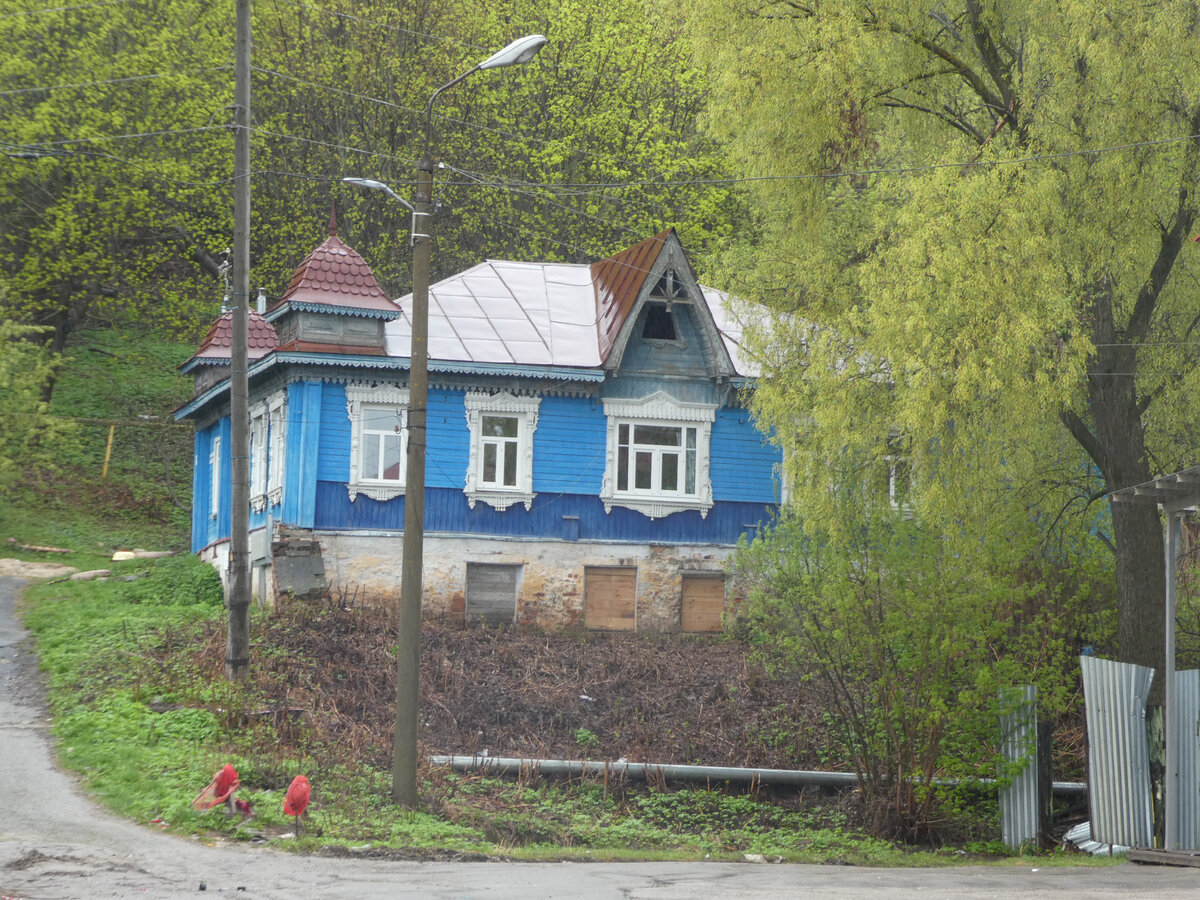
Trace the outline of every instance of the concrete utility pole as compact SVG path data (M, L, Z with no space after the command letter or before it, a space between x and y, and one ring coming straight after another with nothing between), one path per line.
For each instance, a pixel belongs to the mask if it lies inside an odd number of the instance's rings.
M425 123L423 150L418 168L413 220L413 278L408 421L408 442L405 489L405 519L402 552L401 594L396 682L397 699L393 745L392 798L409 809L417 806L417 736L419 697L421 606L423 581L423 538L428 370L428 297L432 250L430 218L433 168L431 130L432 107L439 94L480 70L528 63L547 41L541 34L518 39L458 77L437 89L429 100Z
M236 0L235 100L234 111L235 142L231 376L230 385L231 422L232 497L229 575L226 594L228 625L225 671L228 680L239 680L247 674L249 662L249 612L251 589L249 567L249 490L248 319L250 252L250 77L251 43L250 0Z

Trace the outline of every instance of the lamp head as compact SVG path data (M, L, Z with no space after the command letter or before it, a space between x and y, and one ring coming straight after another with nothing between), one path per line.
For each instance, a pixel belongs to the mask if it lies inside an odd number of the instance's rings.
M540 50L547 43L547 39L542 35L528 35L512 42L504 48L493 54L476 67L481 70L528 63Z

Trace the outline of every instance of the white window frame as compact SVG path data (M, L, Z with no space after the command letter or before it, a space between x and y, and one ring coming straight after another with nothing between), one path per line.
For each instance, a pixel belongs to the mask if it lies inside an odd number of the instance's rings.
M469 456L464 489L470 508L474 509L476 503L482 501L500 512L520 502L529 510L536 495L533 490L533 446L540 404L540 397L519 397L507 392L494 394L467 393L465 397L465 412L470 433ZM515 441L504 439L504 443L514 444L516 449L516 484L512 486L484 480L485 444L496 442L483 434L482 425L484 416L497 416L517 419L518 433Z
M285 396L281 393L267 402L268 412L268 436L267 440L268 454L266 483L268 504L273 505L281 504L285 467L285 437L286 431Z
M379 501L385 501L404 494L405 490L404 480L407 462L408 415L409 393L407 389L391 386L348 385L346 389L347 411L351 424L350 480L347 486L349 497L352 503L360 493ZM364 476L361 470L361 458L363 446L363 412L367 410L383 408L399 412L402 420L401 435L401 460L398 479L382 479Z
M218 519L220 504L221 469L221 437L219 432L213 434L209 455L210 495L210 514L213 519Z
M248 436L250 447L250 498L251 508L257 513L265 510L267 503L266 489L268 458L268 432L269 428L266 404L256 404L251 413Z
M709 471L709 450L712 424L715 420L717 405L681 402L660 391L648 397L636 400L603 400L607 423L606 463L601 495L607 513L615 506L633 509L655 519L682 510L698 510L704 518L713 505L711 477ZM630 425L630 441L634 438L634 426L643 425L680 428L682 456L686 456L686 435L689 428L696 431L696 476L694 492L636 489L628 485L624 490L618 490L619 432L621 425ZM635 465L631 455L629 466ZM678 475L683 480L682 468Z

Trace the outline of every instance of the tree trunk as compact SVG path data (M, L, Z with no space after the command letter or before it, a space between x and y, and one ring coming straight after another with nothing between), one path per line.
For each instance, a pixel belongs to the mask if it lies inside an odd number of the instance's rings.
M1161 705L1165 654L1165 595L1164 538L1157 504L1110 503L1116 552L1116 577L1118 616L1118 656L1121 661L1155 668L1159 676L1154 680L1150 702ZM1089 451L1100 469L1109 492L1152 479L1136 389L1137 348L1122 341L1113 325L1111 295L1104 289L1096 305L1095 333L1096 353L1090 362L1089 393L1095 441Z

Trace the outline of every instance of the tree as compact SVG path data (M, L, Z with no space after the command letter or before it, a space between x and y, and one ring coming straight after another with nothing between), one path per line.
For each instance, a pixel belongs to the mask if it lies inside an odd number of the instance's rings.
M1200 71L1189 52L1200 26L1200 5L1188 0L1107 8L1042 0L962 0L939 6L905 0L834 3L697 0L691 22L696 51L711 62L710 126L742 166L764 223L764 239L732 260L734 289L768 303L773 321L757 342L767 368L755 403L785 445L801 514L819 517L826 508L821 473L832 460L910 454L917 474L912 503L967 552L993 553L1004 536L988 522L998 509L1015 508L1044 525L1092 530L1114 549L1121 659L1162 668L1164 648L1162 533L1154 507L1095 504L1106 492L1147 480L1194 454L1196 418L1188 401L1198 379L1195 294L1200 263L1187 239L1195 226L1200 153Z
M74 431L73 425L50 416L45 402L41 399L45 385L53 376L58 360L29 339L38 337L36 328L0 319L0 496L21 473L38 467L52 468L57 461L62 441Z
M5 315L48 328L51 350L61 351L72 332L86 323L100 321L176 327L191 325L204 305L215 307L213 250L228 245L229 168L225 151L231 78L225 63L231 42L222 39L225 3L208 0L142 0L122 5L118 13L106 5L52 7L23 0L0 20L0 38L8 50L0 64L0 153L0 266L10 280Z

